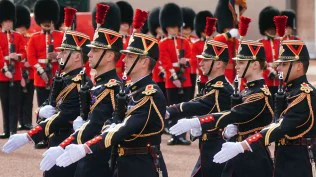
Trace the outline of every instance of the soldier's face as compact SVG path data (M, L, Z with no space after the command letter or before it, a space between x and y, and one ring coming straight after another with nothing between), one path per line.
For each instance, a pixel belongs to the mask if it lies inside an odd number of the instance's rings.
M189 38L192 32L191 28L183 28L182 32L184 37L188 38L188 36Z
M13 29L13 21L11 20L6 20L2 22L1 25L3 30L9 30Z
M123 59L124 64L125 63L124 67L124 71L127 73L128 73L131 67L135 61L137 59L138 55L130 53L128 53L124 56L126 57ZM137 66L138 68L137 63L134 68L130 74L131 76L136 70L137 72Z
M24 35L25 34L27 33L27 29L24 27L18 27L20 28L16 28L15 30L20 33Z
M237 59L235 68L239 78L241 78L246 68L248 61L238 60ZM246 79L249 74L250 72L251 74L251 67L252 63L251 62L244 77L245 77Z
M161 27L158 27L156 30L157 36L163 36L164 35L162 30Z
M285 34L286 35L292 35L293 31L294 30L290 27L286 27Z
M44 22L43 21L40 25L43 30L48 30L46 31L51 30L52 27L52 23L48 21Z
M277 68L278 72L283 72L284 80L285 78L286 77L288 73L290 72L290 74L287 81L288 82L294 79L291 78L295 77L296 73L297 74L296 70L297 64L299 62L293 62L291 72L290 70L289 72L290 63L291 62L282 62L278 64Z
M169 36L170 35L174 36L178 35L179 29L180 28L176 26L174 27L167 27L166 30Z
M129 30L129 24L127 23L121 23L120 28L120 33L123 34L128 34Z
M59 52L57 56L59 64L61 63L65 63L66 59L67 59L70 52L70 50L61 50L63 51Z
M201 70L203 74L204 75L208 74L209 71L212 64L212 62L214 62L213 60L207 59L200 59L201 61L199 63L199 67Z
M102 54L104 50L102 49L95 48L91 48L90 52L88 53L89 61L89 66L90 68L94 68L96 65Z

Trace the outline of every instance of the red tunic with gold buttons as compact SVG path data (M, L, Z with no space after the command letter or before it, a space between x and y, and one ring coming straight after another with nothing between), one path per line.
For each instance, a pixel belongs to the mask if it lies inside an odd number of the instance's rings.
M202 83L206 83L208 80L207 76L203 75L202 71L199 69L198 68L199 59L195 56L202 54L205 42L204 40L200 39L199 40L192 44L192 49L191 64L191 68L196 68L197 71L198 69L198 75L201 76L200 81Z
M177 36L176 41L176 47L175 44L174 39L170 38L166 38L160 41L159 44L159 48L160 52L159 59L161 61L162 65L164 68L166 73L166 77L165 86L167 89L170 88L178 88L173 84L172 79L172 75L177 72L178 72L180 68L179 66L177 53L176 49L179 51L181 48L181 42L182 44L182 48L183 48L185 52L184 57L190 60L191 56L191 50L190 45L188 41L182 37ZM190 67L186 67L183 76L184 76L186 80L182 83L182 87L190 87L192 86L190 76L191 69Z
M161 62L158 58L158 61L157 61L155 66L152 72L152 77L153 79L156 83L161 82L165 82L165 78L164 78L160 76L159 75L160 72L164 72L164 70ZM162 39L161 38L157 38L158 42Z
M1 46L0 47L0 68L3 68L4 64L4 58Z
M32 35L29 40L27 50L27 57L29 62L32 67L34 67L34 65L39 64L44 68L46 67L45 64L47 62L46 55L46 35L42 32L37 32ZM63 32L59 31L52 31L54 51L56 52L59 51L54 48L61 46L61 45L63 38ZM35 68L34 71L34 86L41 87L45 87L46 85L45 81L38 74ZM52 63L52 76L54 76L58 68L58 60L50 62ZM50 36L49 34L49 38L48 43L50 40ZM51 78L50 81L51 83Z
M272 66L273 62L278 59L278 53L280 41L279 39L270 39L264 38L266 39L261 39L260 42L262 42L264 46L265 51L265 55L267 64L267 67ZM263 77L267 86L278 86L278 80L276 76L276 78L272 80L268 77L270 72L270 70L266 69L263 73ZM272 69L277 69L275 68L274 68Z
M214 37L214 40L222 42L228 45L229 57L229 61L227 66L225 70L225 75L227 79L228 79L230 83L233 83L234 77L235 79L235 74L234 61L232 59L235 55L236 52L235 52L238 46L238 40L235 38L228 38L225 32Z
M197 68L198 70L196 60L195 61L191 59L193 58L191 56L190 64L191 70L191 74L197 74ZM190 35L188 39L188 41L190 45L190 46L192 50L193 45L195 42L199 41L199 38L197 36L191 35Z
M15 53L19 54L21 55L21 59L25 58L26 55L25 46L26 43L24 37L19 33L15 32L11 32L9 41L15 45ZM8 34L1 31L0 34L0 46L2 50L2 53L4 57L4 60L2 60L0 66L2 66L1 68L6 65L8 66L9 65L9 61L8 57L9 53L9 48L7 35ZM22 77L21 72L21 63L20 61L12 60L14 63L15 72L13 77L14 81L18 81L21 80ZM9 78L6 77L3 72L0 72L0 81L9 81Z
M34 68L33 67L29 67L28 69L29 73L29 78L27 79L31 80L34 80ZM25 36L24 34L23 36L26 42L27 45L30 38L30 34L28 32ZM25 63L27 61L28 62L27 56L25 56L26 58L25 59ZM22 69L25 67L23 63L21 65ZM26 44L25 49L27 52L27 46Z

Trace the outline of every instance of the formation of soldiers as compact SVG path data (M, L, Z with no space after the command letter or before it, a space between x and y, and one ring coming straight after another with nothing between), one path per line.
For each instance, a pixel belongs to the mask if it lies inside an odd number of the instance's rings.
M93 12L92 19L95 32L92 40L88 35L74 29L76 9L60 7L56 0L37 0L34 9L35 20L42 30L32 35L25 33L30 26L30 12L25 6L15 6L10 0L1 0L0 5L0 21L2 29L0 33L0 97L3 111L4 131L0 138L9 138L1 150L8 154L29 143L37 144L47 142L49 149L44 153L40 166L44 176L70 177L107 176L125 177L130 176L141 177L168 176L167 168L160 148L161 136L164 131L172 134L172 138L168 141L168 145L189 145L190 141L186 140L186 132L190 132L191 139L199 141L200 156L190 176L239 177L251 177L255 176L270 177L312 177L312 156L311 148L315 143L314 111L316 107L315 88L309 84L306 75L309 65L309 54L305 44L294 35L295 25L295 12L287 10L281 13L278 9L270 6L263 9L260 13L259 22L260 32L265 38L255 41L245 39L251 18L241 16L247 7L244 1L233 4L228 0L219 1L214 15L208 11L195 12L190 8L181 8L172 2L156 8L149 13L140 9L133 9L129 3L124 1L99 3ZM40 106L37 112L37 125L31 129L32 106L34 88L37 94L37 101ZM273 141L276 145L274 164L267 148ZM31 128L27 133L16 134L18 118L23 129ZM90 68L93 73L89 78ZM64 29L63 33L56 29ZM192 35L194 29L197 36ZM23 108L20 112L15 108ZM63 19L58 18L63 13ZM215 29L219 34L214 35ZM240 11L235 10L236 5Z

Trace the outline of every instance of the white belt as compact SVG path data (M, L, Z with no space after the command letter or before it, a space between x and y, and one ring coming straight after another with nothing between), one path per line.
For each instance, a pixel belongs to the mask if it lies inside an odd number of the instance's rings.
M171 64L173 65L171 66L176 67L180 67L179 63L177 62Z
M38 59L38 63L45 64L47 64L48 63L48 59ZM53 63L57 62L57 60L51 60L52 64Z

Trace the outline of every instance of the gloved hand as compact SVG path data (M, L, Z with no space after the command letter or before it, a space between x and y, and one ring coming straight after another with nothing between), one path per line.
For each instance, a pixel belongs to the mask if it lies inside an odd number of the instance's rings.
M86 121L83 120L81 116L78 116L73 122L73 130L75 131L81 127Z
M192 130L191 128L190 134L194 137L198 137L202 135L202 133L201 128L193 128Z
M46 150L42 156L44 157L41 162L40 165L40 170L45 171L47 171L51 169L56 163L56 159L63 154L65 150L62 147L58 146L56 147L50 147L47 151Z
M31 142L31 141L28 136L27 133L22 133L24 134L19 134L11 135L8 141L8 142L5 143L3 147L2 151L6 153L10 153L21 147L26 144L30 142Z
M229 125L228 124L224 130L223 135L226 139L229 139L237 134L238 131L238 127L236 125L230 124Z
M169 119L170 118L170 114L166 109L165 118L165 119Z
M229 31L229 32L232 38L238 38L239 37L239 33L238 29L234 28L230 30Z
M227 142L223 144L222 147L221 151L216 154L215 155L213 161L213 162L218 163L223 163L233 158L239 154L242 153L244 153L244 149L241 144L241 142Z
M194 118L190 119L182 119L177 122L177 124L176 124L170 128L170 133L177 136L190 130L191 129L195 128L199 128L200 129L201 127L200 122L198 118Z
M56 110L53 106L49 105L45 105L44 107L40 108L39 112L39 116L40 118L44 118L46 119L50 117L56 113Z
M64 153L59 157L58 157L56 161L56 165L60 167L66 167L78 161L86 156L85 147L84 147L85 145L88 149L87 145L83 144L71 144L67 146Z

